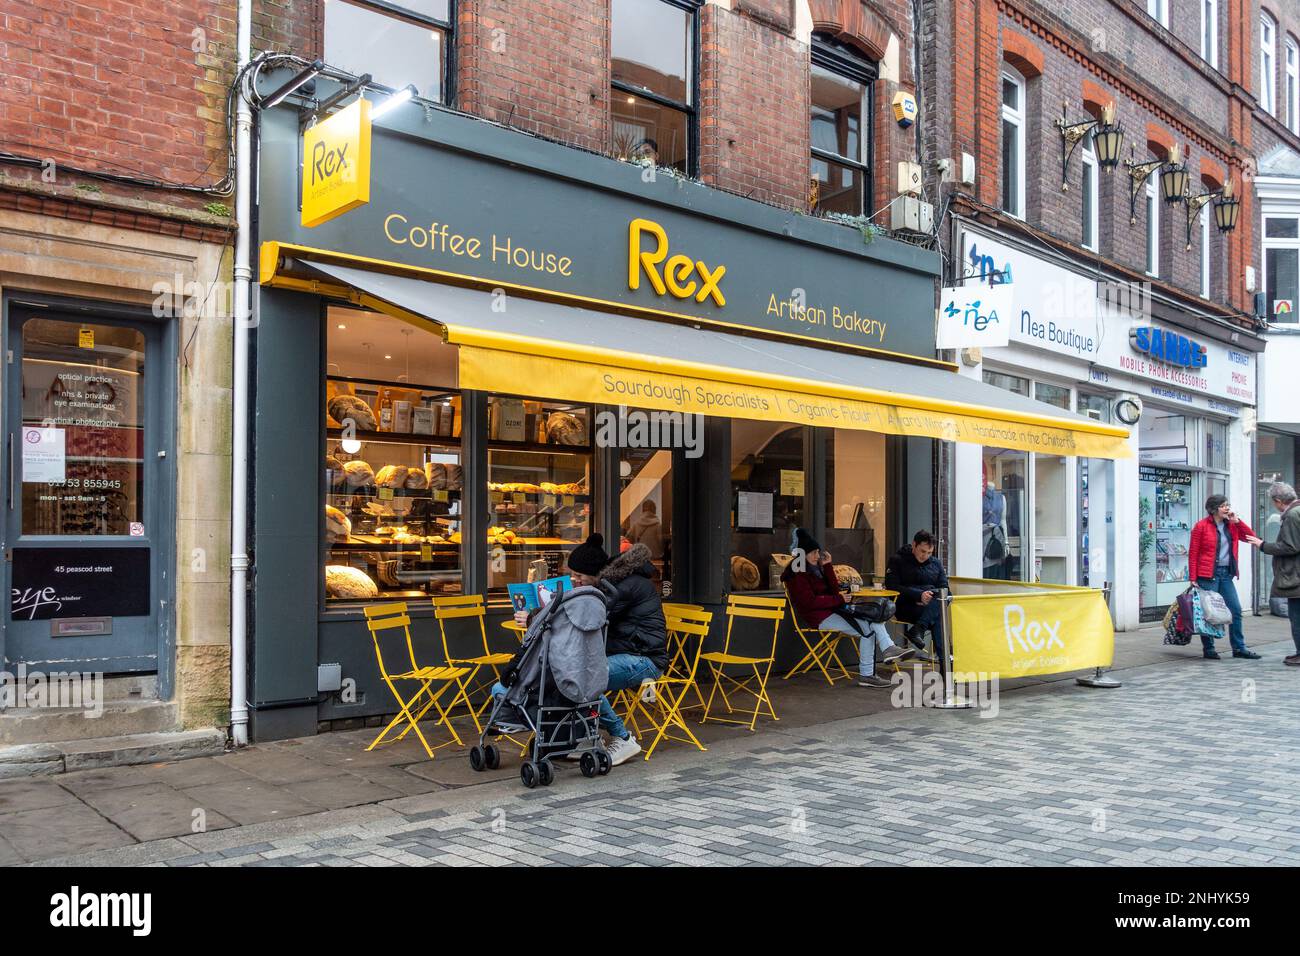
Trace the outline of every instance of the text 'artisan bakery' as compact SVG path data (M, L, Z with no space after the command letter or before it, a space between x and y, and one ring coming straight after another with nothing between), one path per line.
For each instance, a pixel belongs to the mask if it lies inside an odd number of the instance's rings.
M886 323L860 314L857 310L844 311L837 305L831 306L829 312L825 308L806 305L799 296L792 296L787 299L778 299L775 294L770 294L767 314L811 325L827 326L883 342L886 334Z

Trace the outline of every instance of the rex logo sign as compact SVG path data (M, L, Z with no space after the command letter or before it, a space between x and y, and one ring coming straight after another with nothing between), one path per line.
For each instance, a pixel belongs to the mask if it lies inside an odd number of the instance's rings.
M1061 621L1050 622L1046 620L1038 621L1028 619L1023 607L1016 604L1007 604L1003 612L1004 632L1009 653L1014 656L1018 651L1022 653L1039 653L1056 646L1064 653L1065 646L1060 637Z
M639 290L643 274L657 295L670 295L679 299L694 298L699 304L710 298L719 307L725 306L726 300L720 288L720 282L726 271L726 266L709 267L702 261L680 253L669 256L670 248L668 236L663 227L653 221L637 218L629 223L628 268L629 289Z
M303 154L301 220L304 227L317 226L368 202L370 190L371 130L370 102L363 99L358 100L307 130L303 138Z

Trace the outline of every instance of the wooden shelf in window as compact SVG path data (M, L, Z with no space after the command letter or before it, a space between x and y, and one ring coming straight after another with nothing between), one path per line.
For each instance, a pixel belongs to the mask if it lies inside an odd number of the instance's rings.
M351 434L344 434L344 429L340 427L327 427L326 431L327 437L341 440L350 438L359 441L374 441L413 445L440 445L450 447L459 447L461 443L460 437L445 437L423 434L357 430Z
M489 441L488 447L493 450L506 450L553 454L569 454L578 455L591 453L593 447L589 444L579 445L563 445L556 443L546 443L519 441L508 441L496 439Z

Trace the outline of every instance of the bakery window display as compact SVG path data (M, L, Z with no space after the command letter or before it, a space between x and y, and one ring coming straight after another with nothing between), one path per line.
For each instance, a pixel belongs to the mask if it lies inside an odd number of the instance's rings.
M592 463L590 429L592 409L588 406L503 396L489 397L488 494L491 526L487 535L489 592L505 593L509 584L528 580L562 574L567 553L590 533L592 505L591 486Z
M374 600L407 600L462 592L462 550L460 542L463 475L456 419L461 397L453 391L376 380L328 377L325 409L326 453L324 464L325 497L323 523L326 554L326 599L330 604Z

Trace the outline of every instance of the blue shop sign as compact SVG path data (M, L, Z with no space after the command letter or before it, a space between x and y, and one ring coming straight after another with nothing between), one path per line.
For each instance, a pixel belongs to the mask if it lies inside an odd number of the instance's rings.
M1171 330L1165 330L1152 326L1144 326L1132 329L1130 333L1130 344L1133 349L1148 356L1149 358L1182 368L1205 368L1208 363L1206 346Z

